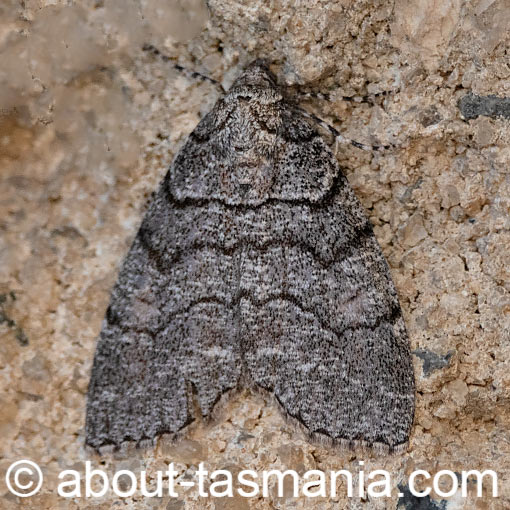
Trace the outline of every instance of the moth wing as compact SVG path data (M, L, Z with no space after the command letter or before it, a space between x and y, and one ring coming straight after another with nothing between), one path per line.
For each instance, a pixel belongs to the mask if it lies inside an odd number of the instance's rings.
M195 419L195 402L204 417L208 417L214 405L223 393L236 386L239 375L239 362L237 353L233 312L222 301L223 290L228 291L230 273L229 262L220 254L196 243L200 228L194 228L206 214L205 210L174 207L169 198L164 182L150 204L139 231L124 262L113 290L96 349L88 392L86 424L86 443L95 448L106 445L118 446L125 441L144 441L164 433L175 434Z
M246 298L242 306L244 330L242 335L248 347L245 354L251 377L256 385L274 394L286 415L304 427L310 436L322 441L351 446L370 446L383 451L400 451L406 447L414 413L414 378L408 339L398 299L387 263L375 238L370 222L335 161L337 174L329 192L316 201L304 200L282 202L277 205L278 215L265 219L281 242L261 251L254 248L249 255L250 274L246 276ZM308 154L301 146L301 165L306 168L306 157L332 162L334 158L325 145L321 151L316 148ZM285 164L294 161L282 149L281 161ZM292 140L286 140L285 147L293 152ZM315 161L309 164L310 169L318 166ZM285 174L294 174L291 167Z

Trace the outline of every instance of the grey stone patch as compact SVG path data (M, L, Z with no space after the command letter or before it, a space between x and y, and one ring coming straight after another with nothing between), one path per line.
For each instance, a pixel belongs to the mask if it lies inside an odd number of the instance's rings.
M447 501L444 500L438 501L431 499L430 496L418 497L412 494L407 485L398 485L398 489L404 495L399 500L397 504L397 510L447 510Z
M0 310L0 324L5 324L10 328L12 328L16 326L16 325L15 321L9 318L4 312Z
M20 392L20 395L24 397L27 400L35 402L42 400L43 398L42 396L26 392Z
M28 338L23 330L18 326L17 325L15 332L15 337L19 344L23 347L28 346L29 342Z
M432 372L449 366L450 360L454 353L454 351L449 351L446 355L442 356L432 351L424 349L417 349L413 351L414 356L415 355L423 361L423 373L425 377L430 376Z
M414 190L419 189L421 185L423 182L423 178L420 177L416 182L411 185L407 187L403 194L399 197L399 199L402 203L406 203L410 201L412 198L412 194Z
M15 338L20 346L24 347L29 344L29 340L23 329L16 323L16 321L10 318L4 309L4 306L11 302L16 300L15 292L11 291L9 293L0 295L0 325L5 324L9 329L13 329Z
M428 127L436 124L440 122L442 118L435 106L432 106L420 112L419 119L423 127Z
M67 238L71 240L81 240L84 245L88 245L88 242L81 233L78 229L71 225L65 225L61 227L56 228L51 231L51 237L60 237Z
M247 440L254 438L255 436L243 430L243 431L239 432L241 433L237 436L236 440L236 444L237 442L238 444Z
M184 501L174 499L176 500L173 500L169 501L166 507L166 510L184 510L185 506L185 505Z
M50 368L48 360L40 353L36 352L34 356L30 359L23 362L21 369L24 376L29 379L37 381L48 381L50 378Z
M458 105L462 115L467 120L477 119L476 118L481 115L493 118L502 117L510 120L510 98L501 98L495 95L483 96L476 95L470 92L459 100Z

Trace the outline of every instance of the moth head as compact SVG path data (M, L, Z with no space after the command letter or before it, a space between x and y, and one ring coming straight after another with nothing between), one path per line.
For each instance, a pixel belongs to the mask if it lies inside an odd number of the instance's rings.
M271 103L279 101L283 98L275 76L270 70L267 64L264 60L258 59L251 63L237 79L233 84L228 94L229 96L237 98L255 99L260 102L265 103Z

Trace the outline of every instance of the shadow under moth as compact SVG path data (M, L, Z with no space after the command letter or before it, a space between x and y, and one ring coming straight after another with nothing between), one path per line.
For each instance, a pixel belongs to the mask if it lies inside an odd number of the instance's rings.
M331 151L314 124L284 93L264 63L256 62L250 65L193 131L175 159L156 193L152 196L145 217L120 270L98 340L88 392L86 424L86 443L96 449L109 445L116 447L129 440L142 445L162 434L176 436L200 414L207 420L220 399L234 390L245 387L272 394L285 416L301 426L312 440L349 447L369 447L383 454L406 450L414 413L414 378L409 345L397 294L387 265L370 224Z

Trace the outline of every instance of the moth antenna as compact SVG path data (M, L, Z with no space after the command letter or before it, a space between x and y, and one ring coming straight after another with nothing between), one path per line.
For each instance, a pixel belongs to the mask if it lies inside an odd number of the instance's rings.
M152 44L143 44L142 50L149 53L165 62L171 62L173 66L173 68L183 75L190 79L198 79L212 84L221 89L222 93L226 92L221 83L214 79L201 73L195 71L191 71L180 65L172 61L172 58L162 52Z
M338 130L315 115L311 113L301 109L299 110L308 118L312 120L319 125L328 131L335 139L337 141L341 143L353 145L353 146L363 150L370 151L377 151L386 150L397 147L393 144L379 145L372 145L364 144L355 140L344 137Z
M358 103L362 103L374 105L376 98L385 97L389 96L391 94L398 93L398 90L388 90L362 96L343 96L331 98L330 94L318 92L307 92L302 94L303 99L310 98L319 99L327 101L338 100L338 99L349 102Z

